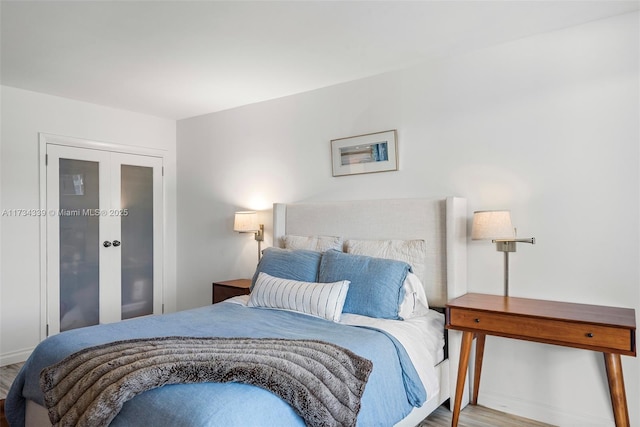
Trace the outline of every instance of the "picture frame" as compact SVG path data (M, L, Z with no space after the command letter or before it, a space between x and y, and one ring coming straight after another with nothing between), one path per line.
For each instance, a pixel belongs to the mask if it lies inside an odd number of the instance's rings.
M349 175L382 172L398 170L397 141L397 130L389 130L387 131L379 132L331 140L332 173L334 177Z

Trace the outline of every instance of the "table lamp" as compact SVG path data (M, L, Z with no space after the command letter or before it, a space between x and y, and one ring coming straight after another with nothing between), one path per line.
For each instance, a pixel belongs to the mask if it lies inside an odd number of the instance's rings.
M234 231L242 233L255 233L255 239L258 243L258 259L260 262L261 256L261 242L264 241L264 225L258 223L258 219L257 212L253 211L240 211L235 213L234 224Z
M496 250L504 253L504 292L505 296L509 296L509 252L516 252L516 242L535 244L535 238L530 238L516 239L516 231L512 224L511 220L510 211L500 210L494 210L492 211L478 211L474 212L472 229L472 240L492 240L496 245Z

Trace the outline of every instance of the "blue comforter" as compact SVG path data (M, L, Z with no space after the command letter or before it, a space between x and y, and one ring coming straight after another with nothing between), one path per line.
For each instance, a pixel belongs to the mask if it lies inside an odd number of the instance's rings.
M284 338L293 339L317 339L340 345L373 362L373 369L366 386L358 419L358 426L391 426L406 416L414 406L421 406L426 399L426 393L415 369L401 344L383 331L340 324L309 316L287 311L251 308L228 302L166 315L148 317L69 331L48 338L39 345L26 362L12 386L5 404L6 415L11 427L23 426L26 398L43 405L43 400L39 385L39 374L42 369L83 348L123 339L155 337L159 336ZM304 426L304 422L287 403L268 391L253 386L237 383L206 383L198 384L170 385L145 392L128 401L110 426L256 426L269 425Z

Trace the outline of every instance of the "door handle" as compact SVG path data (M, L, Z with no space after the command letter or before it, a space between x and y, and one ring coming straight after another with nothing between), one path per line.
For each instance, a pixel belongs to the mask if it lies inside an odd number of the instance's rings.
M104 241L103 244L104 247L107 248L111 246L112 245L111 242L107 241Z
M112 243L114 247L117 247L121 245L121 242L118 240L114 240Z

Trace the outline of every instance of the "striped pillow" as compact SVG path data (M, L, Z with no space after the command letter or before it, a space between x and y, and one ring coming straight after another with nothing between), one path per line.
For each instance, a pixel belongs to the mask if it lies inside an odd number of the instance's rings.
M350 283L347 279L331 283L313 283L279 278L260 272L251 293L248 305L254 307L274 308L299 312L337 322L340 318Z

